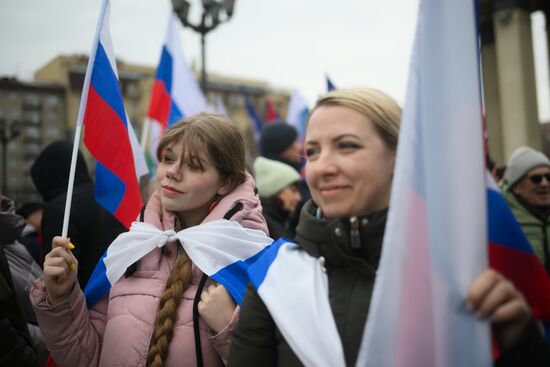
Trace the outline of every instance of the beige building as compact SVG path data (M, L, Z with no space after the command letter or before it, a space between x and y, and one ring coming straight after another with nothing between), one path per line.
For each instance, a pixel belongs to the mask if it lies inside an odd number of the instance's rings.
M43 147L56 140L66 137L66 99L65 88L61 85L54 83L22 82L12 78L2 77L0 81L0 135L2 139L2 158L0 162L0 173L2 184L2 192L17 202L40 201L40 197L36 192L29 174L29 170L36 157Z
M0 79L0 129L10 141L6 144L7 152L6 176L4 175L3 158L0 162L0 174L5 177L5 192L19 202L40 199L29 177L28 169L40 151L50 142L60 139L72 139L78 111L88 58L82 55L67 56L62 55L55 58L34 73L35 82L22 82L9 77ZM214 105L217 98L221 99L230 116L236 121L247 141L250 156L254 156L257 152L245 104L245 94L252 101L259 116L265 116L267 97L274 104L280 116L285 116L289 99L289 92L273 89L267 82L210 74L208 78L208 99ZM156 68L126 63L117 59L117 65L121 88L128 115L139 138L148 109ZM90 164L93 160L82 143L80 147ZM11 140L12 130L19 135ZM96 165L89 164L90 170Z
M484 95L490 155L499 164L505 163L513 151L519 146L526 145L540 150L543 145L543 135L538 115L531 24L531 13L535 11L545 12L547 40L550 43L549 30L550 0L481 0L481 9L480 14L481 28Z
M208 74L208 91L207 96L211 104L215 104L216 97L221 99L231 117L236 120L246 137L251 137L250 125L244 101L244 96L248 95L254 104L259 116L265 116L266 96L273 102L281 116L286 116L286 111L289 100L289 93L285 91L275 90L266 82L262 81L231 77L214 74ZM76 121L88 58L82 55L78 56L67 56L63 55L57 57L35 72L35 81L54 82L66 87L67 103L67 129L72 130ZM130 64L117 59L117 67L123 96L128 115L139 137L143 126L142 125L148 110L151 92L156 68Z

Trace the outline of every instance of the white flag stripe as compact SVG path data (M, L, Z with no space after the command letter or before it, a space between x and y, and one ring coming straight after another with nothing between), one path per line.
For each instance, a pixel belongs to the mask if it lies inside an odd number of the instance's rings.
M262 299L286 341L303 364L308 367L345 367L343 349L336 325L328 299L328 279L318 259L312 257L303 251L299 250L297 244L287 243L281 246L275 259L269 268L264 280L258 289L258 293Z
M235 221L217 220L211 222L188 228L179 232L173 230L161 231L151 224L140 222L133 222L130 231L123 233L116 238L107 250L107 255L104 260L107 273L107 277L112 285L120 279L128 267L156 248L164 246L168 242L179 240L193 262L207 275L211 275L239 260L245 260L253 256L271 243L272 239L266 236L263 231L245 228Z

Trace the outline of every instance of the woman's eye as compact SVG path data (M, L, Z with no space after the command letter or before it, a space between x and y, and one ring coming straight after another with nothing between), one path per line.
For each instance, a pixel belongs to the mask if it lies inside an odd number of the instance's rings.
M162 161L165 163L173 163L173 158L171 156L167 155L166 155L162 157Z
M343 142L339 144L339 148L341 149L348 150L354 150L360 148L360 145L357 144L352 142Z
M188 169L193 170L201 170L201 167L199 165L192 162L186 162L185 165Z
M307 158L309 159L317 154L318 154L319 149L315 148L309 147L311 148L306 148L304 152L306 157Z

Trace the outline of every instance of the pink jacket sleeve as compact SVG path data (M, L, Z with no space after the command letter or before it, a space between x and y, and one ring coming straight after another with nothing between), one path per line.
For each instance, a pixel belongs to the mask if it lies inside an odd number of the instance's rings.
M68 299L56 305L50 305L47 299L47 293L42 276L35 283L30 292L31 301L45 342L51 355L59 367L70 366L98 366L101 353L102 339L105 326L108 302L107 296L91 309L87 309L85 298L80 286L76 283Z
M238 322L240 313L240 306L237 305L231 319L224 329L221 330L218 334L211 336L211 340L214 347L217 352L225 365L227 365L228 360L232 334L234 328Z

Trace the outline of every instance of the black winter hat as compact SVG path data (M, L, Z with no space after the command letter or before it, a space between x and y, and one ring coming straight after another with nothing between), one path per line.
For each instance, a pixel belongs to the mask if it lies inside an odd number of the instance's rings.
M297 131L293 126L285 122L279 121L281 122L273 122L265 125L262 130L260 140L260 149L262 154L267 157L277 156L283 152L295 142L298 136Z
M43 210L45 205L43 203L37 202L29 202L24 204L20 207L20 208L16 210L16 213L26 219L32 214L37 211L39 210Z
M31 167L30 174L33 182L38 191L42 196L45 202L48 202L61 193L67 191L73 147L73 143L66 141L57 141L48 145L38 156ZM93 182L87 171L87 165L81 152L79 151L77 157L77 161L75 175L75 186Z

